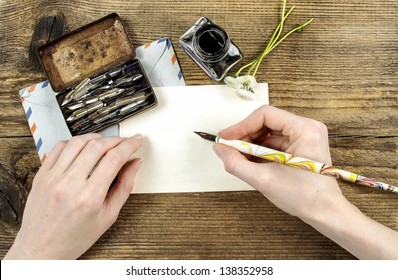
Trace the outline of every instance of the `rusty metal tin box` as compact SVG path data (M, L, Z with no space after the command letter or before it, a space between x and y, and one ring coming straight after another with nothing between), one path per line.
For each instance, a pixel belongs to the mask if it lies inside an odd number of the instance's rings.
M42 66L53 89L57 94L57 100L69 129L73 135L99 131L132 116L147 110L157 105L157 100L146 74L140 62L135 57L135 50L131 42L120 18L115 12L94 22L88 24L40 47L38 53Z

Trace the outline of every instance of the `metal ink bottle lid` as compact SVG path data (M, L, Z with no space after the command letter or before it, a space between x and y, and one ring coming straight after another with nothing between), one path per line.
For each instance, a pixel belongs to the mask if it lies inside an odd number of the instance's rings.
M182 48L213 80L219 81L223 79L230 69L242 59L242 55L239 49L230 38L226 31L205 17L201 17L195 24L182 35L179 41Z

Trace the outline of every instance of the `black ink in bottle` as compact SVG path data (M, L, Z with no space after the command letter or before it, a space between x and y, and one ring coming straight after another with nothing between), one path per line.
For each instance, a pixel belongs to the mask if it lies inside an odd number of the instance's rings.
M242 59L242 54L238 47L232 41L226 31L205 17L201 17L198 21L181 36L179 41L181 46L188 55L214 80L219 81L223 79L230 69Z

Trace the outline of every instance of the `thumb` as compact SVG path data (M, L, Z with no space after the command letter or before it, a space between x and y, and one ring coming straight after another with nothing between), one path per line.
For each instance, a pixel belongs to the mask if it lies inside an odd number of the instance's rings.
M259 174L261 174L261 168L259 164L250 161L243 155L235 149L223 144L214 144L213 148L218 157L223 161L225 170L229 173L237 177L246 182L252 186L258 189L259 179Z

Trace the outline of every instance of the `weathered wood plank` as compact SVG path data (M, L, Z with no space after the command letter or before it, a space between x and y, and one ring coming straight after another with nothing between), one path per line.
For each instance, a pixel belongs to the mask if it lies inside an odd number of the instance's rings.
M336 0L327 2L311 1L299 2L287 1L298 6L286 24L286 30L314 16L315 21L300 34L295 34L282 44L264 60L258 74L258 81L269 82L271 104L308 117L319 119L328 125L333 162L336 166L398 185L398 92L396 83L398 60L398 28L397 24L398 2L393 0L383 1ZM92 2L75 0L71 1L17 1L5 0L0 3L0 181L1 190L0 257L4 256L11 244L19 227L25 202L34 176L40 165L18 95L18 89L46 79L44 75L36 68L29 55L29 46L35 27L43 17L63 12L66 30L72 30L111 12L119 13L134 44L138 46L165 36L171 37L187 84L214 84L178 46L178 39L201 15L206 15L226 29L245 55L242 65L259 55L278 21L281 1L212 1L100 1ZM232 192L228 193L211 193L132 195L123 209L118 222L81 258L148 259L349 259L354 257L299 220L280 211L257 192ZM344 183L340 183L346 197L367 215L398 231L398 216L395 211L398 197L387 193Z
M391 25L395 17L393 12L383 13L390 6L397 8L397 4L392 1L380 3L311 4L300 3L291 21L286 28L309 17L315 17L315 22L301 34L295 34L284 43L265 61L259 72L259 80L270 82L270 96L272 104L302 114L317 118L325 122L332 128L337 126L349 134L351 129L358 129L357 122L367 121L367 128L373 128L387 136L389 128L393 129L392 135L397 135L397 91L394 81L398 56L395 46L398 40L397 29ZM83 2L78 8L54 1L47 6L40 9L36 17L24 17L41 2L32 0L31 9L22 9L18 3L9 3L2 5L5 14L0 32L5 35L0 43L0 58L3 63L0 69L0 77L4 78L0 89L2 116L0 135L6 136L29 135L29 131L24 128L24 115L19 106L18 89L44 79L44 75L32 70L28 57L28 49L33 29L41 17L58 10L64 10L68 31L112 11L111 7L121 15L135 44L140 45L166 35L172 38L188 84L212 83L198 67L182 51L178 46L178 38L191 23L200 15L199 11L210 16L217 22L226 28L244 52L246 62L256 56L261 50L264 40L271 32L277 21L278 0L263 6L259 3L247 7L230 1L215 3L209 6L189 1L157 3L131 3L115 2L109 7L108 1L99 1L95 8ZM366 117L366 111L374 107L375 119ZM152 20L136 20L141 13ZM190 13L180 16L183 11L197 11L198 15ZM25 19L25 24L20 23L19 14ZM5 127L10 125L14 126L12 132ZM164 12L157 16L159 9ZM245 18L250 14L250 22ZM13 32L18 25L18 32ZM241 5L246 7L240 11Z
M123 209L117 222L82 258L166 259L235 258L254 259L258 258L287 259L303 258L308 259L318 259L351 258L352 256L299 220L280 211L257 192L247 192L132 195ZM27 195L34 175L40 164L31 138L0 138L0 153L2 157L0 161L0 182L2 194L1 209L2 209L0 239L0 255L4 255L10 247L18 229ZM337 166L393 183L398 184L397 175L397 158L393 156L396 151L396 145L383 145L385 139L381 138L358 139L354 148L345 146L331 149ZM346 183L340 183L345 195L366 214L384 224L398 230L398 216L394 214L398 197L391 194ZM341 155L366 153L368 148L365 142L380 149L375 151L392 160L390 163L379 162L371 165L373 159L364 157L355 162L351 155L347 161L339 159ZM333 138L331 142L332 147L341 140Z

